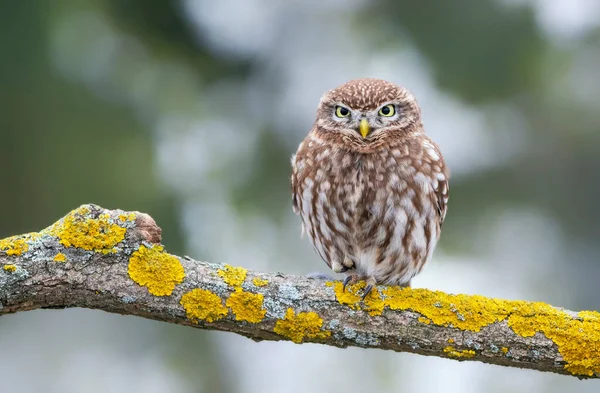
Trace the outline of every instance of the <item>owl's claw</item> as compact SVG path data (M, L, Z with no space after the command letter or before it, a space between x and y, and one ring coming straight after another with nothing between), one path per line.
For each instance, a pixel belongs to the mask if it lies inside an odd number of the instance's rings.
M377 285L377 283L375 279L371 277L367 279L366 280L366 285L364 289L363 293L360 300L364 300L369 294ZM354 274L350 274L344 279L343 284L343 290L345 291L347 286L350 284L355 282L359 280L359 279L358 275Z
M352 274L346 277L343 282L343 291L345 291L348 284L352 283L357 280L357 276Z
M370 284L368 284L364 289L363 295L361 296L361 300L364 300L372 290L373 288L374 287Z
M368 278L366 281L367 284L364 289L363 295L361 296L361 300L365 301L364 300L375 287L376 287L377 283L374 278Z

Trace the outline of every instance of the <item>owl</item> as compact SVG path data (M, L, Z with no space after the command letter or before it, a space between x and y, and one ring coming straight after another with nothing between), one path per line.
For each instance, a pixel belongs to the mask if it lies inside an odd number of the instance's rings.
M361 280L366 282L362 296L363 300L376 285L410 286L411 279L420 272L431 258L437 243L446 214L449 195L448 171L439 148L424 132L419 105L412 94L406 89L384 80L367 78L352 80L324 94L319 103L314 125L293 156L291 181L293 210L301 217L303 233L307 232L316 251L333 272L347 274L342 287Z

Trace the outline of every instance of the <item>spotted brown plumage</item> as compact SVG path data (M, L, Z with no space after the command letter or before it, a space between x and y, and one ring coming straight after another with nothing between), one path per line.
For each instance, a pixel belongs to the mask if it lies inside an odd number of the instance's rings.
M334 272L344 272L347 276L345 283L361 280L367 281L363 297L377 284L409 286L411 280L431 258L438 240L447 209L448 195L448 172L439 148L424 132L419 107L414 97L407 89L379 79L356 79L348 82L326 93L319 102L315 124L292 158L292 173L291 180L293 209L302 219L303 231L307 232L316 251Z

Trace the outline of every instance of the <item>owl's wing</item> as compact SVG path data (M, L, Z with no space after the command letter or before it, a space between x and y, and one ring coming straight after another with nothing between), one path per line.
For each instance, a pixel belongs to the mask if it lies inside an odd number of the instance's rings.
M292 165L291 183L292 199L292 208L295 214L300 215L300 204L299 200L300 196L299 183L300 172L299 168L297 164L297 154L294 154L291 159ZM304 223L302 220L301 229L301 238L303 238L305 231Z
M434 184L434 190L436 196L437 204L437 211L439 216L440 226L441 227L445 219L447 211L447 205L449 197L449 190L448 177L444 170L443 172L435 174L437 180ZM438 187L435 187L436 183Z
M299 204L298 199L298 169L296 163L296 154L294 154L291 159L292 168L291 181L292 203L292 208L295 214L299 214L300 212Z
M432 184L435 196L436 204L440 227L441 227L445 219L447 211L447 205L449 198L449 185L448 181L449 177L449 172L446 166L439 147L430 138L426 138L423 142L423 147L427 156L426 160L435 168L431 174Z

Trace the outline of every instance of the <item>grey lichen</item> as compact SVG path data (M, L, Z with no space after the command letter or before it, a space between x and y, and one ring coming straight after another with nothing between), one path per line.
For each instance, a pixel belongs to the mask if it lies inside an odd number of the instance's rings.
M279 302L270 297L266 297L263 302L263 305L266 310L266 316L270 318L283 319L286 313L287 307L284 306Z
M335 330L339 327L340 323L341 322L337 319L334 319L329 322L329 329L334 330Z
M211 283L210 287L205 288L213 292L219 296L219 297L224 298L228 297L230 291L230 287L224 282L220 281L216 281Z
M14 271L7 270L6 268L2 269L0 267L0 288L4 288L17 282L25 279L29 277L29 272L25 269L20 266L16 265L11 265L9 266L14 267Z
M347 327L346 326L343 330L343 334L345 338L352 340L357 336L357 334L355 330L351 328Z
M123 303L130 304L136 301L137 299L137 298L133 296L126 295L122 297L121 300Z
M355 340L356 343L362 346L377 346L381 343L378 339L371 335L367 334L357 334Z
M294 286L290 284L281 284L278 286L279 290L279 296L282 298L292 300L299 300L301 296L297 288Z

